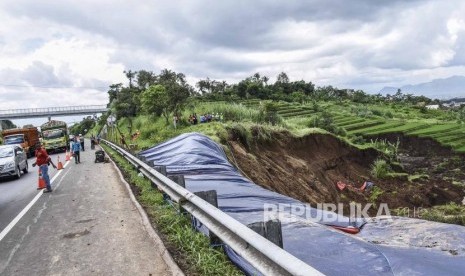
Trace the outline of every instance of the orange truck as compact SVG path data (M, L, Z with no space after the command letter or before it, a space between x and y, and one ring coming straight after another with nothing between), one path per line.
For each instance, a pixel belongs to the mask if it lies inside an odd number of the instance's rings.
M1 134L3 139L3 144L7 145L10 144L21 144L21 145L27 154L28 158L34 156L35 148L36 150L36 145L39 140L39 130L35 127L25 127L27 128L22 128L3 130Z

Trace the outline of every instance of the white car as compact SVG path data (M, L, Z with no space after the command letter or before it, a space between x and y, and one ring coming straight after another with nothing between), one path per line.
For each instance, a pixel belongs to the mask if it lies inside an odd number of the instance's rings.
M2 145L0 148L0 178L7 177L14 177L18 179L21 177L21 172L28 173L28 164L27 157L26 153L20 145Z

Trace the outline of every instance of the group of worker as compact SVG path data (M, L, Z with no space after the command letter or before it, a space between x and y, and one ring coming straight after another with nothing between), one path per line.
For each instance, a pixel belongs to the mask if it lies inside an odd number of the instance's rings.
M57 167L52 161L46 150L42 145L40 141L37 144L35 153L36 161L32 166L38 166L42 176L46 184L46 188L43 193L47 193L52 192L52 189L48 172L48 166L51 165L57 170ZM76 165L80 163L80 150L85 151L84 143L84 139L81 134L73 138L70 143L70 151L74 157ZM98 135L96 139L94 136L90 143L99 143L100 138Z

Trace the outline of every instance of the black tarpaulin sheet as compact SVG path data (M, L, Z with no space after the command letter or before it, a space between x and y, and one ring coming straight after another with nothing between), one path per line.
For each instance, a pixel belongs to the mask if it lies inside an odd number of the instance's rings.
M192 192L211 190L216 190L218 195L218 207L224 212L246 225L253 222L263 221L266 212L272 205L281 210L278 217L282 224L283 242L285 250L325 274L332 275L422 275L454 274L465 271L465 250L463 245L455 247L450 240L437 248L424 246L420 243L409 244L409 231L404 230L400 231L402 223L371 220L367 223L363 220L355 221L331 212L318 210L294 199L262 188L241 175L228 161L221 146L202 134L188 132L140 153L152 165L163 165L167 167L168 175L180 174L185 176L186 188ZM458 243L465 241L465 227L429 222L428 230L435 240L447 235L447 229L455 231ZM226 248L226 252L232 261L248 274L258 273L242 258L229 248ZM326 225L335 225L343 227L363 227L361 233L356 235L347 235ZM403 243L393 242L400 232L404 238ZM208 231L197 221L196 227L203 232ZM421 220L407 219L411 224Z

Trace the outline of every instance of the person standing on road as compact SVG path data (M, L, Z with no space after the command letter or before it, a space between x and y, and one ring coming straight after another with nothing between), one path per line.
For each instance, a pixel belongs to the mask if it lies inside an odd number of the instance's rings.
M46 190L43 192L52 192L51 184L50 183L50 178L48 172L49 161L51 163L55 169L57 168L51 161L51 159L47 153L47 151L42 147L40 142L38 142L37 145L35 153L36 161L33 165L33 166L38 165L43 178L46 184Z
M79 134L79 143L80 141L82 151L85 151L84 140L84 136L83 138L82 134Z
M73 142L71 148L72 146L71 152L72 150L75 161L76 164L81 163L80 161L80 157L81 143L75 138Z
M92 134L90 138L91 146L91 150L95 149L96 139L94 135Z

